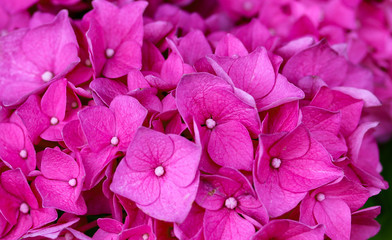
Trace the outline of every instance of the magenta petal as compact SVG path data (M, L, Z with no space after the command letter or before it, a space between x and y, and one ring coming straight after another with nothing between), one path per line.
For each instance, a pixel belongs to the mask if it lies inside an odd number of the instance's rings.
M335 86L340 85L344 80L345 76L345 72L347 69L347 65L346 60L331 48L328 45L326 41L321 41L315 45L300 52L291 57L286 64L283 69L283 73L289 80L295 84L297 84L300 79L306 76L317 76L324 80L328 85Z
M94 151L98 151L107 146L111 144L111 139L115 136L116 122L115 117L112 111L105 107L96 106L86 108L78 113L80 121L82 128L90 147Z
M191 184L186 187L178 187L177 184L173 182L168 179L166 180L160 181L160 194L158 198L155 202L151 204L146 206L138 204L137 205L140 209L150 216L163 221L181 223L185 220L187 216L191 209L193 203L196 197L197 190L199 185L199 174L197 174L194 180Z
M304 126L300 125L295 129L281 139L275 144L271 147L268 154L274 157L278 157L284 159L291 159L298 158L304 155L309 151L311 144L311 140L310 135L308 131Z
M195 118L196 122L201 125L205 125L205 120L212 117L218 124L232 120L242 123L252 134L258 134L260 131L260 124L256 109L241 99L238 95L234 93L232 86L223 79L206 73L197 73L184 76L178 85L176 93L178 110L188 126L192 126L193 118Z
M51 239L57 239L62 231L66 228L74 224L79 221L78 217L67 222L63 223L54 224L49 226L38 229L30 230L28 234L25 235L26 239L28 237L45 237Z
M124 95L122 95L113 99L110 105L110 108L114 113L116 120L116 135L119 139L119 150L124 151L127 149L129 144L132 140L137 129L143 124L144 120L147 115L147 111L139 102L139 101L132 97Z
M29 135L33 142L37 141L41 133L50 126L50 118L41 111L40 104L41 99L35 95L31 95L26 101L25 103L18 108L17 113L22 120L27 130Z
M103 230L110 233L113 233L120 234L123 228L123 224L120 222L114 219L108 218L99 218L97 221L98 226Z
M45 178L41 176L38 176L35 181L35 184L41 196L42 196L43 206L47 208L49 207L53 207L66 212L72 213L78 215L82 215L86 214L87 210L86 205L83 199L80 195L75 195L75 191L74 187L67 182L56 180L50 180Z
M197 173L200 159L201 151L201 147L189 141L184 141L184 138L177 135L168 135L174 144L174 152L170 159L166 162L165 162L167 174L169 174L173 182L177 185L181 187L185 187L193 182Z
M97 78L90 83L90 87L100 98L105 104L109 106L111 102L115 97L119 95L123 95L127 93L127 88L124 84L119 81L112 80L105 78Z
M59 121L63 120L65 116L66 104L66 91L67 81L66 79L62 79L54 82L50 85L42 98L41 103L41 108L43 113L50 117L56 117Z
M2 173L0 179L1 179L1 183L4 189L9 193L10 193L15 196L24 201L32 208L38 209L38 203L28 183L26 178L23 174L20 169L16 169L14 170L9 170Z
M257 181L255 181L255 188L259 198L265 206L267 210L269 215L274 218L279 216L287 212L295 207L305 196L307 192L299 193L292 192L284 189L280 187L278 174L275 172L270 174L265 183L260 183Z
M211 176L210 174L206 176L202 176L201 180L196 199L197 204L206 209L211 210L217 210L223 207L225 201L227 197L233 194L241 188L241 185L237 182L227 177L216 175Z
M126 161L129 168L135 171L140 172L144 172L151 171L152 175L154 169L163 163L169 160L173 156L175 149L173 144L173 140L168 136L164 134L147 128L141 127L136 133L134 140L130 145L127 151ZM154 139L154 141L150 140Z
M374 207L366 208L353 213L352 216L351 239L365 240L368 239L376 235L380 229L380 224L373 218L375 218L380 214L381 208L380 206L376 206Z
M32 226L32 219L30 215L22 215L12 229L6 236L4 239L4 240L8 240L21 239L21 238Z
M22 129L16 124L12 123L0 123L0 156L3 161L12 168L20 168L26 176L30 171L35 170L36 160L36 156L34 148L28 136L25 136ZM26 153L26 156L23 154Z
M238 57L248 56L248 51L240 40L231 34L226 34L220 41L216 47L215 52L217 56Z
M350 240L351 222L351 213L349 208L345 202L341 200L336 199L327 199L322 202L316 204L314 208L314 216L317 222L326 226L326 235L330 237L333 240L341 240L339 239L346 240Z
M115 193L130 199L140 204L147 205L152 203L156 201L160 194L160 184L158 178L154 174L153 170L151 171L135 171L129 168L125 160L120 162L114 175L112 185L111 183L110 189Z
M181 54L183 58L185 63L192 65L199 59L207 55L212 54L212 51L210 46L203 33L199 30L196 30L189 32L181 41L178 47L178 49Z
M141 60L142 56L141 50L141 46L138 42L134 41L125 41L115 50L116 52L114 56L106 62L105 66L103 70L103 75L107 77L112 78L120 77L127 74L129 70L134 68L139 69L141 68Z
M222 124L219 124L212 130L210 139L208 145L208 152L211 157L213 161L222 166L226 167L230 167L241 170L251 170L253 162L253 145L247 129L240 123L234 121L230 121Z
M213 239L230 240L234 239L241 240L248 240L255 233L255 229L253 225L245 219L242 218L234 211L225 208L217 211L206 210L204 217L204 221L203 225L204 229L204 236L206 240L215 240Z
M52 179L67 181L67 183L70 179L78 177L79 173L79 167L74 159L70 156L58 150L54 149L46 148L44 151L41 162L41 171L45 178ZM59 171L60 168L63 171Z
M80 124L80 120L74 120L69 122L63 127L62 133L63 139L63 140L66 145L71 151L75 152L77 149L82 147L87 144L87 141L84 134Z
M0 67L0 71L6 71L6 74L2 76L9 76L0 80L0 100L6 105L11 105L19 102L24 99L30 94L41 90L48 85L42 78L42 74L50 71L51 78L46 79L49 80L62 77L74 67L79 60L78 55L78 46L75 35L70 23L66 9L59 12L57 16L53 22L28 30L16 32L0 42L3 49L3 44L8 45L5 52L0 55L0 57L5 56L6 61L0 61L3 63ZM7 43L7 39L12 41L12 43ZM12 92L14 94L3 94Z
M303 192L311 190L326 184L343 176L343 172L340 168L333 165L330 156L320 143L312 139L309 151L304 155L296 159L292 159L282 162L282 165L279 169L279 177L282 188L295 192ZM295 179L295 182L292 180Z
M263 111L271 108L276 107L282 104L297 100L303 99L305 96L304 92L293 84L288 81L282 74L278 74L276 78L276 82L274 87L270 93L265 97L260 99L256 99L256 104L259 111Z
M324 238L325 227L323 225L319 225L311 227L302 223L287 219L277 219L279 220L274 220L263 226L252 238L252 240L260 240L279 239L302 240L323 240Z
M247 56L236 59L230 69L228 73L234 82L235 86L247 92L253 96L257 100L264 97L271 91L275 84L275 78L276 78L274 69L265 48L259 48Z

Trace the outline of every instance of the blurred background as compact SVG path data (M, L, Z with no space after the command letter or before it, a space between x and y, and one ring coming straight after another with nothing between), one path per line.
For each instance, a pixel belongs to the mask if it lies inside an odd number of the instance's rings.
M378 235L372 238L374 240L392 240L392 191L391 187L392 183L392 141L387 142L389 143L379 144L380 154L380 160L383 166L382 176L388 182L390 186L388 190L382 192L378 195L370 198L366 204L366 208L367 207L378 205L382 206L381 213L377 219L381 225L381 229Z

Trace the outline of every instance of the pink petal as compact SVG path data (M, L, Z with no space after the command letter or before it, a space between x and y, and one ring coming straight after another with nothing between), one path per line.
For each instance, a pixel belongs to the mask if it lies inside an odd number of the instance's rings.
M155 176L153 171L136 171L131 169L128 165L124 159L116 169L110 189L115 193L125 197L132 200L139 204L146 205L156 202L161 192L159 179Z
M216 45L215 53L217 56L238 57L243 57L248 55L248 51L240 40L231 34L226 34L219 42L217 46Z
M45 208L53 207L66 212L72 213L78 215L82 215L86 214L87 210L86 205L83 198L79 195L75 195L75 191L74 187L67 182L56 180L50 180L45 178L41 176L38 176L35 181L35 185L38 191L42 197L42 203Z
M31 208L37 209L38 207L38 203L28 183L26 178L23 174L20 169L17 169L13 170L9 170L2 173L0 178L1 180L2 187L9 193L17 197L21 200L25 201Z
M126 161L128 166L134 171L141 172L145 172L149 171L153 174L154 169L162 164L170 160L173 155L175 150L174 146L173 141L169 136L164 134L147 128L141 127L137 131L135 136L127 151Z
M174 183L180 187L185 187L192 183L197 175L201 152L201 147L191 142L180 136L170 134L169 137L173 142L174 146L174 150L173 154L169 160L163 164L168 166L165 169L170 178Z
M183 57L185 63L192 65L199 59L207 55L212 54L212 51L210 46L203 33L199 30L194 30L190 32L184 37L183 37L178 47L179 52L180 52L182 57Z
M230 178L218 175L208 175L206 176L202 176L199 188L196 199L197 204L206 209L211 210L217 210L224 207L224 203L227 197L232 195L241 188L241 185L237 182Z
M373 218L375 218L380 214L381 208L380 206L376 206L374 207L366 208L353 213L352 216L351 238L353 239L364 240L368 239L374 236L378 233L380 229L380 224Z
M50 126L50 118L44 114L41 110L40 105L40 101L41 101L39 97L35 95L31 95L24 104L19 107L17 111L18 116L21 118L27 130L29 135L33 142L37 141L40 134L46 129Z
M41 108L43 113L50 117L55 117L60 121L64 120L66 107L66 92L67 80L65 79L61 79L52 83L48 88L41 100Z
M109 106L111 102L116 96L121 95L125 95L127 92L127 88L124 84L119 81L112 80L105 78L97 78L90 83L90 87L99 97L105 104Z
M114 115L112 111L105 107L99 106L93 106L84 109L78 113L78 114L82 128L90 147L94 151L98 151L111 144L111 139L116 136L116 120Z
M204 221L203 225L204 229L204 236L206 240L213 239L230 240L234 239L243 240L251 239L249 238L254 234L255 230L254 226L249 222L241 217L234 211L227 209L223 209L216 211L206 210L204 217Z
M44 177L49 179L53 179L60 180L68 182L70 179L77 178L79 174L79 166L73 158L67 154L55 149L46 148L42 156L41 165L41 171ZM63 171L59 171L60 168Z
M11 123L0 123L0 156L3 161L13 168L21 168L24 174L27 174L31 171L35 169L36 161L36 156L33 144L31 142L27 135L26 137L23 131L17 124ZM21 151L25 151L26 155L26 158L22 158Z
M138 204L137 205L141 210L150 216L163 221L172 222L182 223L186 218L190 211L193 203L194 202L199 184L199 173L197 175L192 183L186 187L178 187L175 183L168 179L166 180L160 181L160 194L157 200L151 204L147 206L142 205Z
M287 219L277 219L279 220L274 220L265 225L253 236L252 240L267 240L273 238L284 239L319 240L323 240L324 238L325 227L321 225L313 226L313 227L306 225L302 223Z
M208 145L208 152L211 157L213 161L222 166L226 167L230 167L241 170L251 170L253 162L253 146L252 141L246 128L240 123L234 121L230 121L222 124L219 124L212 130L210 139Z
M142 125L147 115L147 111L135 98L125 95L121 95L114 98L110 105L110 108L114 113L116 120L116 135L120 141L118 146L120 151L124 151L127 149L135 134L137 129Z
M334 240L337 239L350 239L351 223L351 213L349 208L345 202L340 200L327 199L323 201L316 204L314 208L314 216L316 220L319 224L324 224L326 227L326 235Z

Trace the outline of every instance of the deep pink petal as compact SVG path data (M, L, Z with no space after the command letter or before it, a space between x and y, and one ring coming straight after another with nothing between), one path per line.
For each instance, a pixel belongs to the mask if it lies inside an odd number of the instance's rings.
M120 163L113 177L113 181L110 188L114 193L118 194L134 201L139 204L147 205L156 202L161 192L159 179L154 173L153 169L150 171L136 171L129 168L125 160L120 162Z
M116 136L116 122L114 114L112 111L105 107L99 106L93 106L84 109L78 113L81 125L82 128L90 147L94 151L98 151L111 144L111 139Z
M316 220L319 224L324 224L326 227L326 235L334 240L340 239L344 240L345 239L350 239L351 223L351 213L349 208L345 202L340 200L327 199L323 201L316 204L314 208L314 216Z
M206 210L204 217L204 221L203 225L204 229L204 236L206 240L220 239L225 240L230 240L234 239L243 240L249 239L254 234L255 230L254 226L249 222L241 217L234 211L225 208L221 210L216 211Z
M197 175L200 158L201 152L201 147L191 142L180 136L176 135L169 135L174 145L174 152L170 159L164 163L165 169L167 173L170 177L171 181L180 187L185 187L192 183L196 175Z
M267 240L273 238L281 239L285 239L296 240L294 239L303 240L323 240L324 238L325 227L321 225L313 226L309 226L302 223L291 220L285 219L280 219L278 220L274 220L265 225L258 231L256 235L253 236L252 240Z
M122 95L113 99L110 105L110 108L114 113L116 120L116 135L120 141L118 145L120 151L126 151L135 134L137 129L143 124L144 120L147 115L147 110L134 98L126 95Z
M41 165L41 171L44 177L50 179L60 180L68 182L71 179L78 177L79 173L79 167L75 160L70 156L68 154L64 153L59 150L55 149L46 148L42 156ZM58 170L61 169L61 171Z
M240 123L234 121L230 121L222 124L219 124L212 130L210 139L208 145L208 152L212 160L218 164L225 167L231 167L240 170L251 170L253 162L253 145L247 129Z

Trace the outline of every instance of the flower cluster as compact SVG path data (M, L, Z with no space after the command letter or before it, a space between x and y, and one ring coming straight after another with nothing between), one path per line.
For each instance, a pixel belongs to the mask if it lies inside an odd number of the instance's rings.
M45 0L0 0L0 239L150 239L216 240L279 239L367 239L378 233L380 226L374 219L380 212L380 206L362 208L368 198L389 187L380 174L382 168L379 160L377 140L384 141L392 137L392 3L388 1L334 0L183 0L117 1Z

